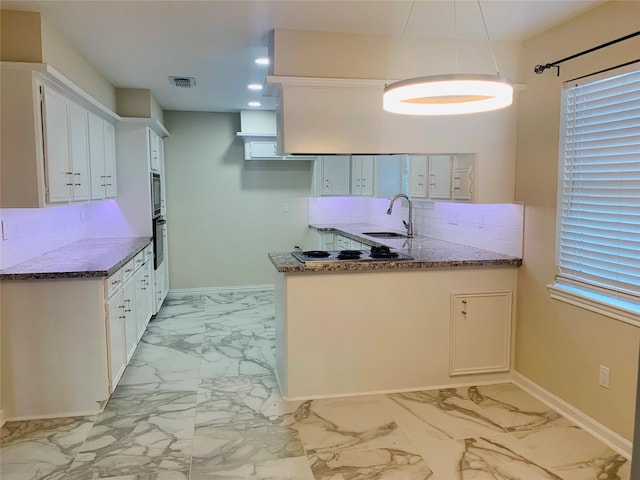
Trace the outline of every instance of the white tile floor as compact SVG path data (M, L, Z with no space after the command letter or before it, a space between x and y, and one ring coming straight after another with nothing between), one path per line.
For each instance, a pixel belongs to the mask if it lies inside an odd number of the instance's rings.
M121 480L232 480L236 479L289 480L470 480L630 480L630 462L514 385L509 384L288 403L280 397L274 375L274 349L273 300L271 292L236 292L169 300L149 326L118 387L102 414L90 417L7 423L2 429L0 467L1 480L111 478Z

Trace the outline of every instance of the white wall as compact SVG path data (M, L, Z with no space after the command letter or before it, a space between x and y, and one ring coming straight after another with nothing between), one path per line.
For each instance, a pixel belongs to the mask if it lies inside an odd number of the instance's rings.
M172 135L165 139L165 159L170 280L170 289L274 284L275 271L266 254L271 251L290 251L297 245L302 245L307 229L308 197L311 191L311 165L309 161L244 161L243 142L235 136L240 129L240 114L165 111L165 125ZM283 202L289 204L289 213L282 213Z

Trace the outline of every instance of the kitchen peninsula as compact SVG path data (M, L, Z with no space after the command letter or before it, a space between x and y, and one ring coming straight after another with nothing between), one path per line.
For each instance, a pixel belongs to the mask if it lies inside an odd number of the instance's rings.
M314 226L325 231L332 227L336 233L356 239L365 247L385 245L396 251L410 255L414 260L346 261L304 264L289 253L270 253L269 257L277 271L275 285L276 331L276 371L283 395L289 399L297 399L422 389L446 386L507 380L511 366L512 332L517 272L522 259L484 250L425 237L382 239L369 237L363 233L381 229L373 225Z

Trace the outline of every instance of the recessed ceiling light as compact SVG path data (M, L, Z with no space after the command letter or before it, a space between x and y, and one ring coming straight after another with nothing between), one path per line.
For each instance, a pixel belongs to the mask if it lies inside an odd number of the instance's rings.
M269 58L265 57L263 57L255 59L255 63L259 65L269 65L270 63Z
M260 107L261 105L261 103L257 101L250 101L249 103L248 101L248 106L253 107Z
M261 84L260 84L253 83L248 85L248 89L250 90L257 91L261 91L263 87L262 86Z

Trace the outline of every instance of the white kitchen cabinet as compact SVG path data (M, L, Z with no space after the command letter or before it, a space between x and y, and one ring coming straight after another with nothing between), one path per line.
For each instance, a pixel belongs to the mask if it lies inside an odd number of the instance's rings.
M351 239L343 235L337 234L335 236L335 242L336 250L347 250L351 249Z
M125 320L124 318L125 334L126 356L126 360L127 364L132 357L138 342L138 338L135 299L135 286L133 274L131 277L124 281L122 290Z
M149 128L147 130L149 138L149 167L152 172L160 173L162 164L161 159L162 151L161 147L162 139L156 132Z
M95 200L116 197L117 193L116 162L115 131L115 127L110 123L95 114L89 113L88 126L89 124L89 150L91 170L91 198Z
M84 115L88 111L102 118L115 122L118 117L46 64L35 64L20 62L1 62L1 107L0 172L0 202L3 208L36 208L58 203L87 200L90 183L87 151L87 136Z
M335 249L335 237L336 235L332 232L318 232L318 249L328 251Z
M245 142L245 160L274 158L278 157L277 144L277 140L270 141L264 140L266 141L253 141Z
M452 164L451 155L431 155L428 157L429 171L428 199L451 199L451 174Z
M463 293L452 293L451 298L450 371L450 375L463 375L473 373L500 372L510 370L511 334L512 308L512 291L497 291L495 292Z
M320 177L320 191L321 195L349 195L350 191L350 155L332 155L330 156L322 156L319 163Z
M428 157L425 155L411 155L409 158L409 196L416 198L426 198L428 194Z
M44 153L46 172L47 203L55 203L88 200L90 195L89 182L88 134L87 129L87 111L50 87L42 86L43 106L42 112L43 118L42 124L44 144Z
M374 156L370 155L351 155L351 195L362 196L373 196L374 190Z
M139 119L126 119L117 125L117 138L116 142L117 152L118 188L118 203L121 209L125 214L135 235L151 236L153 232L153 208L151 194L151 174L156 173L160 175L161 183L161 216L166 216L166 201L164 175L164 143L162 135L167 136L168 132L159 122L155 121ZM157 173L154 168L158 169Z
M153 272L153 255L151 247L148 247L136 257L136 270L134 275L135 295L135 319L136 317L137 342L141 339L148 323L153 314L154 295Z
M452 198L455 200L472 200L472 167L452 168Z
M126 367L127 362L126 358L127 354L124 321L126 317L124 310L123 294L121 289L107 301L107 323L108 335L109 383L109 392L114 391Z

